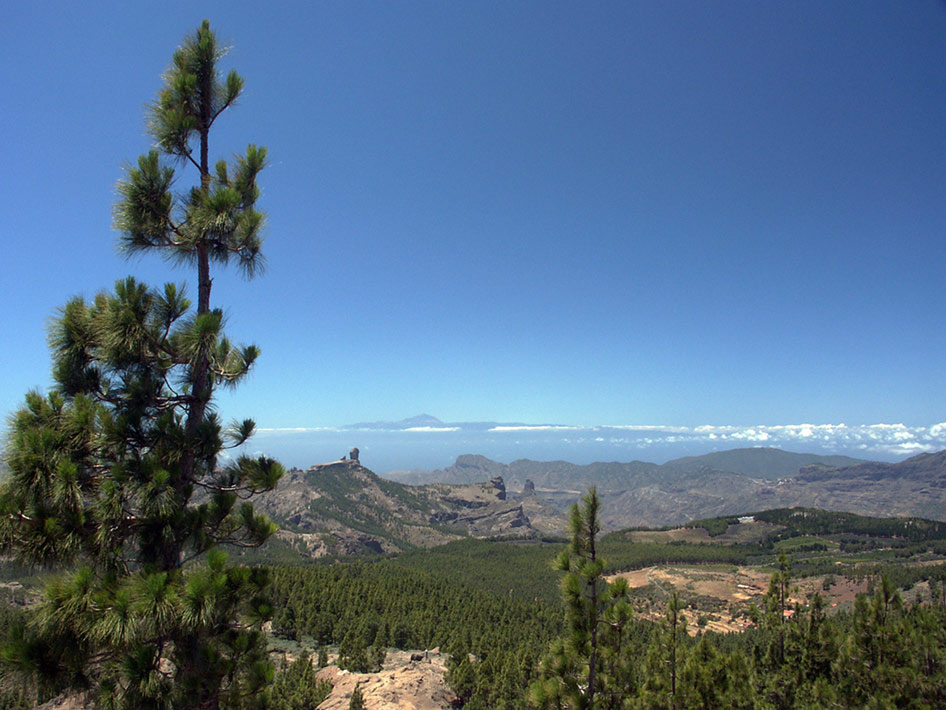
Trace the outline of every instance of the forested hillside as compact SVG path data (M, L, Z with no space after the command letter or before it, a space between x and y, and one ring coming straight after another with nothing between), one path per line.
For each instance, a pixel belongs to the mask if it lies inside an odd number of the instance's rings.
M620 622L619 639L601 630L599 707L740 707L752 708L863 707L870 699L906 708L916 697L932 708L945 701L946 673L946 524L920 519L881 519L807 509L783 509L698 521L685 528L623 530L601 537L595 545L600 567L596 574L601 617ZM574 675L587 664L570 638L569 604L563 605L563 574L552 565L569 543L565 540L499 541L463 539L436 548L371 560L272 567L273 634L307 650L306 662L321 666L326 650L354 674L375 670L394 649L420 650L438 647L447 656L448 678L460 706L471 709L540 707L558 670ZM278 710L298 709L328 692L304 666L293 662L277 672L271 703ZM738 569L758 569L766 583L744 603L728 603L706 596L689 582ZM718 635L714 620L733 617L742 633ZM8 684L1 707L29 707ZM677 576L648 573L649 583L637 587L630 577L669 567ZM7 611L7 633L14 632L22 611ZM555 638L566 638L566 645L546 660ZM865 590L849 597L837 596L842 589ZM854 672L865 664L875 669L869 674ZM679 580L672 588L659 580Z
M913 546L911 556L941 544L944 533L941 523L913 520L874 520L814 511L786 510L755 514L771 536L751 543L632 543L626 532L602 538L596 552L605 563L597 574L599 617L613 621L600 627L596 708L760 708L863 707L871 701L880 705L939 707L946 699L946 564L905 567L882 555L864 568L862 559L837 568L836 574L867 575L869 591L842 609L833 608L817 593L803 603L792 590L811 569L793 563L778 546L784 541L839 534L874 541L877 550L900 541ZM502 543L468 540L394 559L274 570L275 631L318 647L332 645L350 668L368 668L379 647L422 649L438 646L449 655L450 679L462 708L585 707L566 695L583 684L570 682L588 671L589 636L570 641L574 630L570 602L562 606L562 574L551 567L565 543ZM740 634L718 635L702 629L691 606L700 602L682 590L656 602L660 614L650 615L643 596L650 592L604 581L603 570L650 565L661 559L705 566L712 562L769 564L770 583L745 610L750 623ZM900 586L928 590L906 603ZM716 521L703 521L690 530L716 529ZM549 643L557 636L567 641L557 652ZM918 530L908 542L900 533ZM897 569L916 573L898 578Z

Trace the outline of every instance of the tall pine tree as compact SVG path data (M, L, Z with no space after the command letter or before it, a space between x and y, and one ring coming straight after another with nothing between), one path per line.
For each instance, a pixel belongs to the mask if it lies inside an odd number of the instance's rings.
M562 586L566 612L567 636L554 642L539 672L539 679L530 687L530 700L536 707L581 710L618 707L633 690L633 663L628 656L627 629L632 617L626 580L609 585L603 575L604 565L597 552L597 540L600 530L598 511L600 503L596 490L593 486L582 499L582 505L572 505L570 516L571 544L561 553L556 566L566 573Z
M114 219L127 253L157 252L168 260L196 267L198 300L194 314L181 286L151 289L129 277L88 303L77 297L64 306L50 331L55 386L47 396L32 392L12 419L7 455L11 478L0 493L0 541L22 560L66 570L52 582L28 632L5 650L4 659L50 686L89 690L103 708L191 708L250 707L273 675L259 626L271 616L266 571L229 566L220 545L259 546L275 529L246 499L275 486L284 469L272 459L239 457L221 466L221 450L242 445L254 431L251 419L224 428L212 406L214 388L238 384L259 354L255 347L235 347L223 334L223 311L211 308L211 265L237 261L248 277L260 272L262 215L256 209L258 175L265 162L266 150L252 145L230 165L222 159L210 171L209 140L214 121L239 97L244 82L233 70L221 81L217 64L224 54L206 20L175 52L148 122L158 148L141 157L120 184ZM196 168L197 184L181 194L172 191L179 167Z

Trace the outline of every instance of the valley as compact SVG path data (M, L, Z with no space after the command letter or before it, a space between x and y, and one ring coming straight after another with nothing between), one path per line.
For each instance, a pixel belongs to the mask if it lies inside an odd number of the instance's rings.
M564 536L567 526L567 508L592 486L596 486L602 501L601 525L606 532L626 528L678 526L694 520L778 508L804 507L882 517L912 516L946 521L946 452L916 456L896 464L859 461L845 457L809 455L761 448L732 450L672 461L662 465L641 462L578 464L518 460L506 465L475 455L460 456L449 469L403 473L383 479L357 461L346 459L288 471L276 490L260 496L258 506L281 527L274 540L267 544L272 556L287 561L315 558L332 559L364 554L392 554L441 545L468 537L530 539Z
M841 639L865 615L883 590L894 590L900 623L912 625L907 645L918 643L919 615L946 608L946 522L921 516L875 517L873 501L886 490L888 510L939 510L930 500L904 494L921 485L936 491L943 479L942 454L924 455L896 464L827 461L769 451L744 450L657 467L640 463L577 467L562 462L497 464L479 457L461 457L460 466L444 478L411 485L379 477L356 460L346 459L289 471L274 492L260 496L258 504L281 528L262 549L230 549L233 561L266 567L272 577L273 617L267 628L271 659L277 668L276 706L303 689L324 710L348 707L356 687L368 709L527 708L525 689L535 684L552 643L568 630L563 618L563 575L554 565L570 537L564 509L586 485L601 485L601 531L597 546L604 583L627 585L629 671L639 685L656 672L649 659L666 641L668 607L677 599L680 654L692 664L707 640L719 654L747 654L757 693L770 686L776 667L757 654L781 627L796 635L820 618ZM748 482L773 488L837 486L835 501L847 496L856 512L833 512L806 506L765 508L767 497L746 497L734 483L727 498L722 481ZM44 577L7 561L0 566L8 613L18 619L37 599ZM620 524L643 516L615 507L636 498L638 507L646 500L660 501L646 518L663 524ZM716 480L721 501L707 506L702 486ZM784 573L786 596L773 607L773 579ZM681 525L667 511L675 504L692 511ZM47 708L71 708L69 697ZM786 478L785 462L800 469ZM422 663L411 659L432 648ZM307 672L294 662L312 664Z

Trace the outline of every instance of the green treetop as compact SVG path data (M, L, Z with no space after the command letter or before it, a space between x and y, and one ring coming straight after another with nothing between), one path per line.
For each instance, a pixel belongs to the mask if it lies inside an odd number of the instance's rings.
M539 678L530 688L530 702L539 708L581 710L618 707L632 687L633 664L626 644L627 628L632 618L626 579L610 585L603 576L604 564L597 552L597 540L600 530L598 511L600 503L594 486L582 499L582 505L574 504L570 512L571 541L568 549L562 551L556 566L566 573L562 585L568 635L553 643L539 670Z

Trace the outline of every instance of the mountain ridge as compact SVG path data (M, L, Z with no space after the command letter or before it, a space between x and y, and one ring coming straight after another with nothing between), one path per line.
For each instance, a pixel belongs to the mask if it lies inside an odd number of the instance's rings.
M583 466L560 461L537 462L521 458L506 465L479 455L461 455L453 466L433 471L397 472L402 480L417 484L439 478L455 483L478 477L501 475L511 490L528 488L563 510L591 485L596 485L602 500L602 523L608 529L635 526L661 526L687 523L691 520L769 508L803 506L869 515L890 516L916 516L946 521L946 452L920 454L897 463L870 462L843 456L792 453L770 448L735 449L675 460L661 465L644 462L600 462ZM738 470L725 470L719 467L729 466Z
M704 471L717 471L767 479L777 479L796 475L803 466L814 465L830 467L868 463L864 460L844 456L795 453L769 447L736 448L735 449L679 458L660 464L636 460L628 462L595 462L588 464L574 464L563 460L539 461L520 459L504 464L477 454L465 454L458 456L454 464L443 469L392 471L385 477L413 485L436 482L469 483L486 474L503 476L510 489L521 490L528 478L538 488L573 489L577 486L584 488L594 484L601 490L622 490L630 487L662 480L673 480Z
M382 478L355 460L346 459L312 466L305 470L290 469L275 491L259 496L257 507L281 527L276 538L305 557L345 556L363 553L385 554L438 545L466 537L499 537L532 538L560 531L559 515L539 499L507 500L504 481L499 476L471 484L411 486Z
M480 455L460 455L452 467L423 473L441 478L441 482L413 485L380 477L356 461L346 459L289 471L275 491L260 497L259 508L281 526L276 538L304 557L345 556L364 553L387 554L434 546L463 538L537 538L564 534L566 508L592 485L598 486L603 531L632 527L659 527L754 510L803 507L881 517L917 517L946 521L946 451L920 454L895 464L868 461L836 467L828 463L853 459L750 449L690 457L675 465L640 462L606 462L579 466L565 461L537 462L522 458L505 465ZM742 462L740 473L711 467L726 461ZM793 475L784 477L786 462L808 462ZM776 470L759 469L776 461Z

